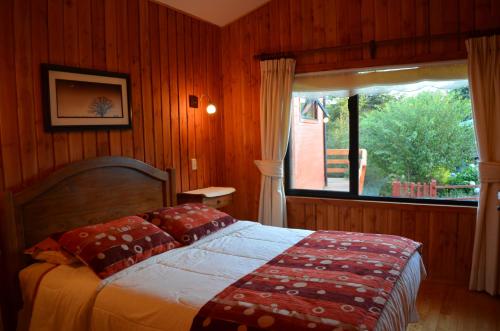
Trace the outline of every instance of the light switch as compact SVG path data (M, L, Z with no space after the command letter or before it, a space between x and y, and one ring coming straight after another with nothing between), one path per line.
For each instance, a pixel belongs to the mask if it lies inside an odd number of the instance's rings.
M197 170L197 159L193 158L192 160L191 158L191 166L192 170Z
M193 95L189 95L189 107L192 108L198 108L198 97Z

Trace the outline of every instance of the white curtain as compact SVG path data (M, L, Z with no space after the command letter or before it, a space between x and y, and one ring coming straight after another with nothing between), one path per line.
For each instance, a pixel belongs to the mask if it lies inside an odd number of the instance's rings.
M256 164L262 174L259 213L259 220L262 224L282 227L286 227L286 201L283 178L284 174L283 163L288 144L291 118L291 100L295 66L295 59L277 59L275 60L261 61L260 115L262 160L255 160Z
M482 291L486 291L492 295L500 294L500 212L496 210L499 203L497 195L500 190L500 36L469 39L466 43L468 54L468 67L472 98L475 127L478 145L480 162L479 167L481 186L479 205L477 217L473 257L470 281L470 289Z

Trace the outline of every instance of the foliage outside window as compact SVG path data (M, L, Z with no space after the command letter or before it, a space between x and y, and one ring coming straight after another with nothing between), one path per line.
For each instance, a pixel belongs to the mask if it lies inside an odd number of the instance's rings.
M479 180L477 164L477 153L473 123L471 103L467 80L443 82L425 82L401 84L393 89L386 87L380 88L360 89L355 96L357 109L354 111L348 107L349 97L341 96L339 91L319 93L300 93L300 97L321 98L322 102L330 121L323 126L324 138L323 146L324 172L325 179L323 187L304 184L296 185L301 174L295 170L301 159L308 160L314 158L303 151L301 156L294 151L294 145L304 144L306 140L292 130L289 157L287 187L289 191L309 191L310 195L324 195L335 196L335 192L350 192L353 196L366 197L462 201L477 201L479 190ZM352 171L330 170L333 168L348 168L353 159L341 161L341 158L339 151L352 147L353 132L360 151L366 151L366 167L362 167L361 152L358 159L359 165L358 171L359 190L352 192ZM301 150L310 154L312 149L302 146ZM355 122L350 117L357 114Z

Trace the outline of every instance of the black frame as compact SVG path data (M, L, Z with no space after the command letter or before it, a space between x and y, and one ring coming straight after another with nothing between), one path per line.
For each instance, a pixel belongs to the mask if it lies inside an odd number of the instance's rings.
M284 164L285 170L285 194L288 196L297 196L354 200L402 203L428 204L439 205L478 206L478 201L463 201L440 199L428 199L369 196L360 195L358 191L359 187L359 95L350 96L348 101L349 115L349 136L350 150L348 158L349 160L349 184L350 182L349 192L319 190L297 189L292 189L290 181L291 176L290 155L292 148L292 141L293 137L290 137Z
M126 129L132 128L131 94L131 88L130 75L126 73L112 72L92 69L64 66L65 65L47 64L43 63L41 66L41 76L42 96L44 112L44 126L46 131L69 131L92 130ZM54 126L51 121L50 102L49 79L49 71L61 71L71 73L94 75L99 76L120 78L125 79L126 85L128 109L124 110L128 114L129 124L119 124L115 125L111 124L99 125L60 125Z

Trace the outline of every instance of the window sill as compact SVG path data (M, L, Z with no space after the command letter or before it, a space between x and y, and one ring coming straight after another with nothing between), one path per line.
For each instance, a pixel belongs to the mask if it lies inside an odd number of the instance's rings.
M353 202L353 204L357 204L364 203L362 204L402 205L412 206L416 208L423 206L448 207L464 207L476 210L478 203L477 201L457 201L453 200L423 199L401 198L382 197L362 196L354 196L347 192L331 192L307 190L287 190L286 194L287 200L291 198L294 200L305 199L329 202L327 201L341 201L345 203Z

